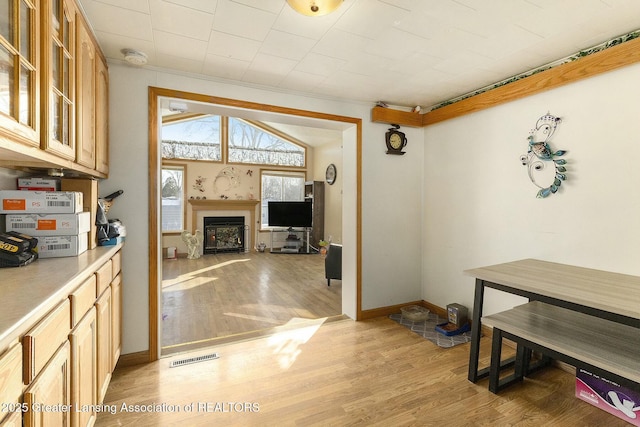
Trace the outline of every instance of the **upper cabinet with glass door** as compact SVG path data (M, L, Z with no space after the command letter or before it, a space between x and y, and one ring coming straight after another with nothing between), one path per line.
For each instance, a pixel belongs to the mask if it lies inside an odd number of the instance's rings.
M42 81L42 93L43 117L42 145L45 150L68 159L75 160L76 155L75 146L75 80L74 72L75 68L75 39L76 11L74 3L68 0L49 0L43 2L44 12L42 16L46 22L43 26L48 35L43 36L44 70Z
M96 50L87 27L79 18L77 22L76 82L76 143L77 147L76 154L76 163L91 168L96 168L96 129L95 125L96 111Z
M82 175L103 178L108 177L108 68L103 54L75 0L0 0L0 167L20 168L27 166L31 168L72 170Z
M38 113L39 89L37 84L39 68L39 14L40 0L0 0L0 141L6 138L30 145L39 145L39 118Z

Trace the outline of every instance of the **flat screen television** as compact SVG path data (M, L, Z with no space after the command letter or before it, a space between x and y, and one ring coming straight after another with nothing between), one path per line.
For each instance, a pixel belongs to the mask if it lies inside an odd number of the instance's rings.
M269 226L286 227L312 227L312 202L300 201L268 201L268 222Z

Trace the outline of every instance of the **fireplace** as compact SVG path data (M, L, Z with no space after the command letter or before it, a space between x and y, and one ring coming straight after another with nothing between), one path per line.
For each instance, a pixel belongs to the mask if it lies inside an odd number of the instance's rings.
M247 243L248 226L245 226L245 218L241 216L228 217L224 216L218 216L214 217L203 217L204 232L203 253L206 254L222 252L247 252Z

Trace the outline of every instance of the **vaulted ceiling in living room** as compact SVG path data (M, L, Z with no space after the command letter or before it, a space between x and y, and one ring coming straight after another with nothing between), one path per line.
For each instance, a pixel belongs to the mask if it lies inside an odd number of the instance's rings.
M428 107L555 61L619 36L640 29L640 0L345 0L336 12L320 17L307 17L296 12L283 0L79 0L107 57L114 61L123 61L122 49L136 49L148 55L148 66L207 76L219 80L324 98L353 100L371 103L382 100L392 105Z

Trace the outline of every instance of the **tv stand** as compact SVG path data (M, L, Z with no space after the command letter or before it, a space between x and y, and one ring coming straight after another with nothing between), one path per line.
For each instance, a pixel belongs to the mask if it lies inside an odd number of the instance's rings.
M297 229L290 227L286 229L271 229L270 236L270 253L282 253L307 254L311 253L311 248L309 240L311 229L309 228Z

